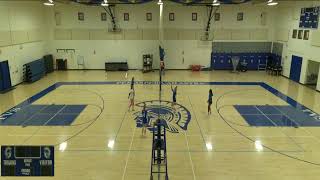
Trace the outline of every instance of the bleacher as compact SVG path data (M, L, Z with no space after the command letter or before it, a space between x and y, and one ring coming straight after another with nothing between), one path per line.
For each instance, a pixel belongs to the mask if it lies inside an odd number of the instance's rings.
M46 71L45 70L45 66L44 61L43 59L39 59L31 62L24 65L24 81L27 82L34 82L40 79L44 76Z
M24 82L28 82L31 83L36 81L42 78L45 74L50 73L54 71L53 60L53 56L51 55L46 55L41 59L39 59L28 63L23 65L24 73Z

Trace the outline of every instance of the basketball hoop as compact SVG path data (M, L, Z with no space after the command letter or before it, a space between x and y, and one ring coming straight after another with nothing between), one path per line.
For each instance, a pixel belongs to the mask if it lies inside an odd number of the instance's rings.
M110 26L109 24L108 32L116 33L120 33L122 30L118 24L115 26L112 24Z
M213 32L203 31L205 32L201 32L200 39L200 41L211 41L212 43L213 39Z

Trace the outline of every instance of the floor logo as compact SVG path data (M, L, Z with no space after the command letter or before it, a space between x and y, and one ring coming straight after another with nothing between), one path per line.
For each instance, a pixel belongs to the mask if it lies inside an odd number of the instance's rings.
M139 103L135 106L141 107L141 110L145 103L146 104L147 116L148 124L147 128L151 131L153 131L153 124L160 116L160 120L164 122L167 130L168 131L172 133L179 133L179 129L186 131L189 123L191 119L191 115L188 109L187 109L183 106L179 104L174 105L176 110L174 110L171 106L171 102L167 101L161 101L161 105L159 100L155 100L153 101L147 101ZM142 111L139 111L134 113L137 126L138 127L142 127L142 122L143 118L142 115Z

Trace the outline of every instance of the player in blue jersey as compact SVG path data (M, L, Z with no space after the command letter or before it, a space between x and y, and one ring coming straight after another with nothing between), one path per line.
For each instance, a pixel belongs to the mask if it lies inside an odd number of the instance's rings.
M146 104L144 104L142 112L142 136L145 136L146 134L148 123L148 119L147 115Z
M131 88L129 89L134 89L134 82L135 84L134 80L135 82L134 77L132 77L131 82Z
M212 114L211 113L211 107L213 100L212 102L213 93L211 88L209 91L208 102L207 100L208 106L208 115Z
M177 86L176 86L173 88L171 84L172 98L172 105L171 105L174 111L175 111L175 107L174 107L176 103L177 90Z

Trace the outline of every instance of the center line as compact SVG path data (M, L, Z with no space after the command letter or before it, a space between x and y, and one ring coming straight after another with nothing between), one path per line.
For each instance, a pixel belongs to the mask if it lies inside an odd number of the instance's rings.
M132 136L130 145L128 155L126 159L126 162L122 178L122 180L126 179L125 178L126 171L130 155L133 143L135 133L136 129L136 125L135 128L134 128Z
M184 132L185 137L187 145L188 152L191 166L193 175L193 179L196 180L196 178L194 168L193 161L192 161L190 149L187 137L186 132Z

